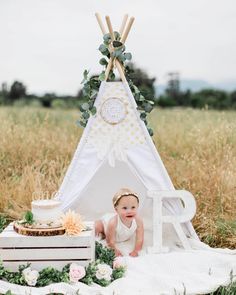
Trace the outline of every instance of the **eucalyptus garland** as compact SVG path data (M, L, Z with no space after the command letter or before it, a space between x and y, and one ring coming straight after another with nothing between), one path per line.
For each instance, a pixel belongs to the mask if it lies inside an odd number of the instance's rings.
M78 122L79 126L85 127L87 123L90 116L96 114L96 108L94 104L101 82L105 80L105 71L107 67L110 58L119 60L120 63L124 69L125 74L130 88L132 92L140 112L140 117L144 122L147 127L149 134L153 137L153 131L148 125L147 114L151 112L154 106L154 101L151 99L146 99L145 97L136 85L132 81L129 76L131 71L129 67L126 62L131 60L132 56L130 52L125 52L126 49L124 44L120 41L121 37L119 33L115 31L114 33L115 39L113 42L109 33L103 36L103 43L99 46L99 50L103 56L99 62L104 68L104 69L99 76L94 76L89 78L89 73L86 69L83 74L83 81L80 83L84 85L82 90L84 101L80 106L81 116ZM112 81L115 79L115 75L112 69L110 71L108 79ZM114 50L110 50L111 47Z
M93 261L83 270L83 267L76 265L84 271L84 275L79 280L79 281L88 285L92 284L93 282L98 284L102 286L107 286L113 281L124 276L126 268L125 264L120 262L118 263L113 250L108 248L104 246L100 243L96 242L95 253L96 260ZM65 265L61 271L58 270L52 267L48 267L38 272L30 269L30 264L20 265L17 272L12 272L5 268L1 262L0 265L0 279L11 283L20 285L27 286L43 287L53 283L57 283L62 282L69 283L78 281L71 281L70 272L71 264ZM99 274L99 268L101 269Z

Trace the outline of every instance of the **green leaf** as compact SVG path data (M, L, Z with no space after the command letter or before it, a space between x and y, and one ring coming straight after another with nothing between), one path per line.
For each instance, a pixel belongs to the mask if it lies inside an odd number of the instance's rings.
M84 79L86 79L87 81L89 72L88 70L84 70L83 75Z
M81 104L83 105L81 106L84 111L87 111L89 108L89 104L85 102L86 103Z
M121 55L122 53L122 49L116 49L113 53L114 57L117 57Z
M143 122L146 118L147 114L144 112L143 111L140 115L141 120L143 120Z
M90 90L90 86L88 82L84 85L83 89L83 93L85 96L89 95Z
M1 214L0 215L0 233L3 231L7 224L7 220L6 216L5 216Z
M85 128L86 126L86 122L82 121L83 120L79 120L75 122L77 123L76 124L80 127Z
M150 135L151 136L155 135L154 134L153 130L149 127L147 128Z
M96 241L95 253L96 261L98 261L98 259L101 263L105 263L111 266L112 267L114 259L115 259L115 253L113 249L110 249L102 245L101 243L97 242Z
M108 63L106 59L105 58L101 58L99 62L101 65L107 65Z
M154 101L150 100L147 101L147 102L152 105L154 105Z
M108 43L111 39L110 34L108 33L103 36L103 40Z
M124 44L122 42L114 40L112 43L114 48L118 48L122 46Z
M106 80L105 79L105 71L103 71L99 76L99 80L102 81Z
M110 71L109 75L109 79L113 81L115 78L115 73L114 75L113 71Z
M123 277L125 273L126 269L125 267L121 266L121 267L113 269L113 273L112 274L113 280L115 280Z
M134 91L136 93L140 93L140 91L137 86L133 85Z
M118 40L118 42L121 38L120 33L116 31L114 31L115 39L116 40Z
M96 91L94 88L91 93L90 99L91 98L93 101L96 97L98 92L97 88Z
M85 111L85 112L82 113L82 117L86 120L90 117L90 114L89 113Z
M140 95L139 100L140 101L145 101L145 97L142 95Z
M33 215L34 214L30 211L27 211L24 216L24 219L26 223L31 224L34 222Z
M104 44L101 44L99 47L99 51L102 53L106 52L107 48Z
M90 71L86 70L83 72L83 81L82 79L81 84L84 84L85 81L87 81L89 72Z
M110 58L110 53L108 49L102 53L103 55L109 58Z
M131 53L124 53L125 57L127 60L131 60L132 58L132 57Z
M140 92L137 93L136 92L134 96L136 101L140 101L140 96L141 98Z
M93 106L90 111L92 115L95 115L97 110L96 111L96 107L94 106Z
M118 59L122 62L124 62L126 59L124 54L120 54L118 57Z
M151 104L147 103L145 106L145 111L149 113L152 111L153 107Z

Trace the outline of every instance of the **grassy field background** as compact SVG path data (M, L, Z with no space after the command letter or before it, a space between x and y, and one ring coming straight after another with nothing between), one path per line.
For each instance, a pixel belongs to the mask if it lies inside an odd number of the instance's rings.
M176 188L190 190L195 197L197 204L197 213L193 221L194 226L202 240L215 247L226 247L233 248L236 244L236 112L224 112L204 110L181 109L165 110L155 109L149 119L154 130L154 135L153 139L161 157ZM29 209L33 191L46 191L50 194L57 190L63 178L83 130L75 125L79 115L77 111L71 110L61 110L30 108L14 108L0 107L0 211L13 218L19 218L25 210Z

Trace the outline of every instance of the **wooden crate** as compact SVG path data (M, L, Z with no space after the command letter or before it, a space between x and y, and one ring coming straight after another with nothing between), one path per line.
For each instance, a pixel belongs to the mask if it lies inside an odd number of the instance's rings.
M13 271L17 270L19 265L22 264L31 263L32 269L40 270L48 266L54 267L60 270L65 265L73 262L84 266L88 265L91 260L94 260L95 254L95 247L94 224L93 222L86 222L85 225L90 228L90 230L84 231L78 236L67 236L65 235L44 237L26 236L16 233L13 228L13 224L10 224L0 235L0 258L3 262L4 266Z

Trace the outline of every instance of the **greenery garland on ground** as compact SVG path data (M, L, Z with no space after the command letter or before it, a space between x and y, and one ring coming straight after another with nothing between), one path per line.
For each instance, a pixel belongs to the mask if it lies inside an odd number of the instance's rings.
M81 282L89 285L93 283L96 283L102 286L107 286L113 281L124 276L125 271L126 267L122 261L118 261L113 250L103 246L101 243L96 242L96 259L90 263L85 269L81 266L74 264L68 264L60 271L52 267L48 267L38 272L30 269L30 264L20 265L17 272L12 272L5 268L1 262L0 267L0 279L11 283L26 286L30 286L43 287L53 283L57 283L61 282L70 283ZM71 270L71 266L74 265L75 271Z
M111 57L113 60L117 59L120 63L123 68L130 88L132 92L140 112L140 117L144 122L147 127L149 134L153 137L153 131L148 125L147 114L151 112L154 106L154 100L145 98L144 96L138 88L132 81L129 76L132 72L128 65L125 64L132 59L131 53L125 52L125 45L120 41L121 37L118 32L114 32L115 39L112 43L111 39L110 34L105 34L103 37L103 43L99 46L99 50L104 57L100 59L99 63L106 68L101 72L99 76L93 76L89 78L89 73L86 69L83 74L84 78L81 83L84 85L82 89L85 102L80 105L81 116L78 122L79 126L85 127L87 123L90 116L96 114L96 108L94 104L101 82L105 80L105 71L108 64L108 61ZM111 70L108 79L113 81L115 77L113 70Z

